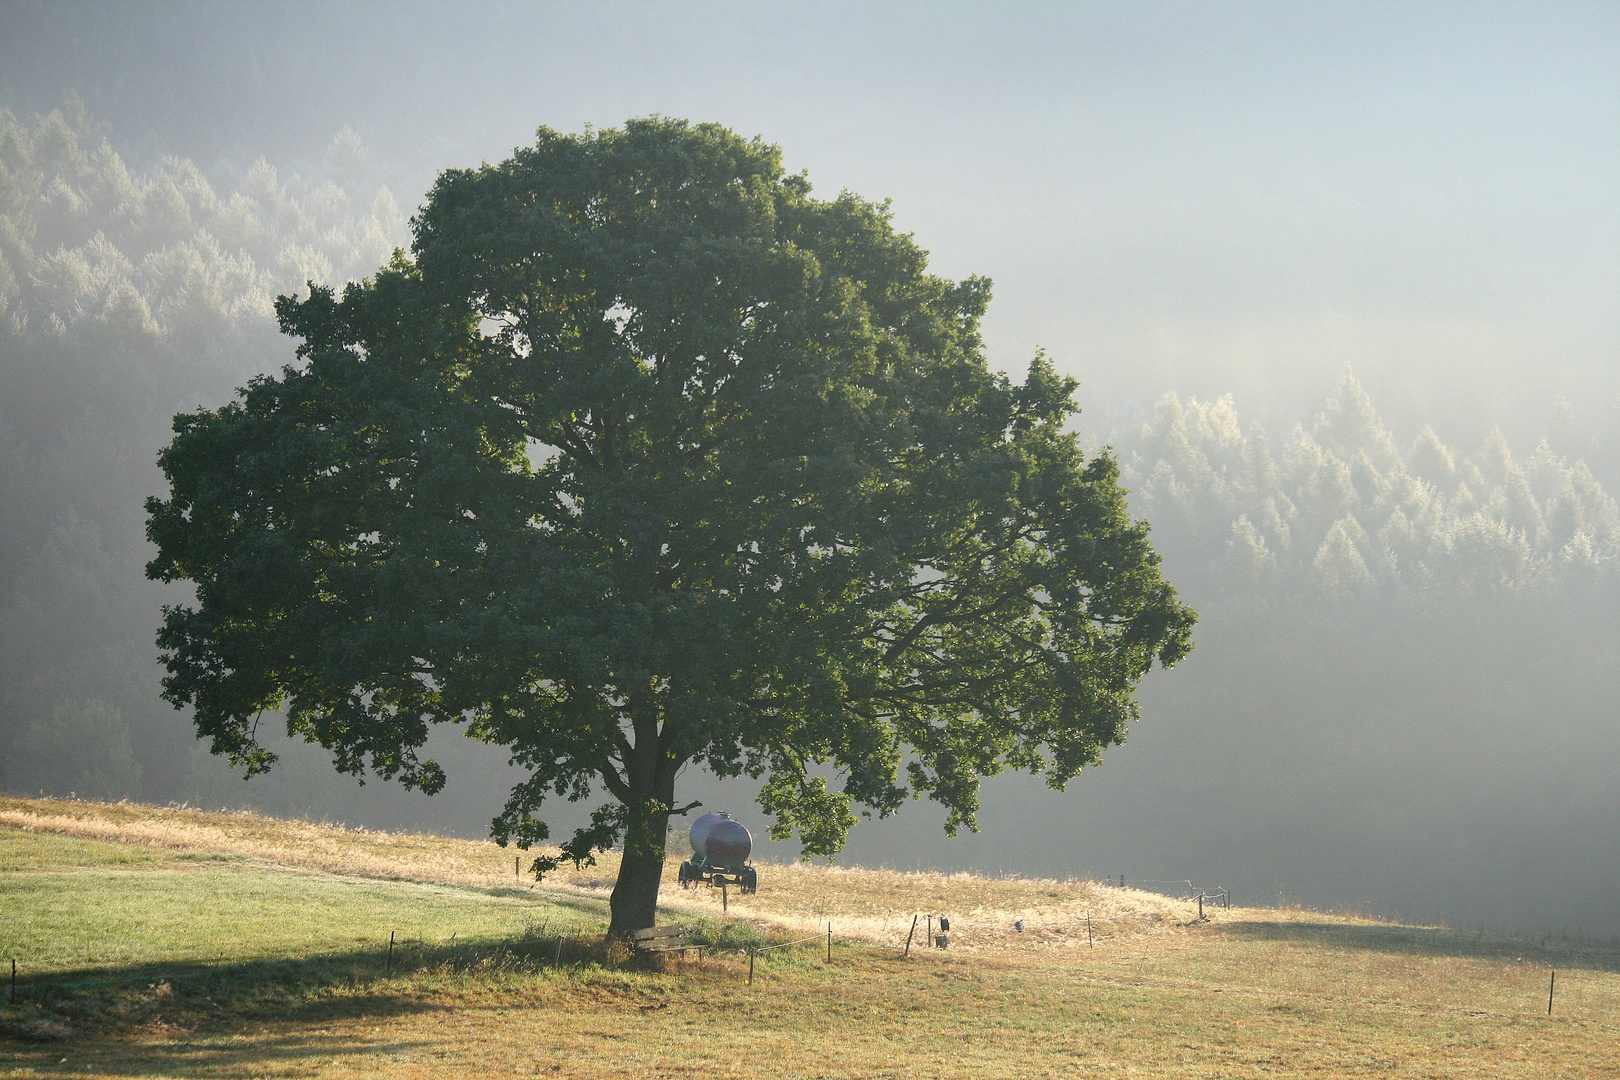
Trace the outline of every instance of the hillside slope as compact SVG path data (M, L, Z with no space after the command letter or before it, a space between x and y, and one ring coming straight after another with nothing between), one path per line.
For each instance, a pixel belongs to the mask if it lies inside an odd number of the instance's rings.
M0 950L19 961L19 1001L0 1010L2 1075L379 1076L527 1074L594 1076L1335 1076L1620 1076L1620 946L1515 938L1296 910L1205 907L1099 883L763 865L758 896L726 898L668 888L664 916L712 946L707 956L631 964L601 941L612 862L535 884L513 878L512 853L486 843L122 804L0 799ZM950 949L902 946L914 914L951 917ZM757 955L752 985L746 949L824 931L833 924L830 964L824 939ZM1553 1016L1545 1015L1551 967L1558 969Z

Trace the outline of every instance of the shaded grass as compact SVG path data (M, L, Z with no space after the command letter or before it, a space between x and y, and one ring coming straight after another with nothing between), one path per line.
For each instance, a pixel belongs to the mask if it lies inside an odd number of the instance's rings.
M1249 918L1222 922L1220 932L1223 936L1247 942L1290 942L1352 951L1380 953L1396 956L1449 957L1537 964L1552 967L1620 972L1620 948L1610 943L1459 930L1442 926L1417 926L1337 919L1327 923L1316 913L1303 913L1301 918Z

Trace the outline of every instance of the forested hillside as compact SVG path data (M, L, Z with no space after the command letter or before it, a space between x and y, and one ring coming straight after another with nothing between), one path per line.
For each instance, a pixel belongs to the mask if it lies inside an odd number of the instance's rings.
M929 805L856 828L852 858L1051 873L1152 869L1161 878L1208 868L1322 901L1360 887L1367 902L1435 909L1460 881L1486 888L1497 868L1562 882L1570 922L1607 918L1581 898L1608 886L1587 871L1620 862L1612 812L1538 799L1535 791L1600 792L1615 778L1615 701L1620 700L1620 508L1598 478L1615 472L1555 429L1533 445L1452 445L1443 430L1392 431L1349 372L1317 413L1275 441L1240 415L1240 401L1164 398L1146 424L1087 436L1114 445L1136 513L1149 520L1169 577L1204 615L1192 661L1145 687L1142 735L1060 797L997 780L987 791L984 840L944 841ZM111 133L71 107L28 119L0 110L0 773L15 792L255 804L270 810L481 834L511 782L500 755L449 737L434 746L452 781L434 800L336 777L315 749L289 753L273 775L241 785L193 742L188 722L159 699L154 633L169 592L145 580L144 498L161 490L154 460L176 411L220 403L253 375L291 362L293 344L274 330L274 296L366 276L408 240L407 209L382 185L361 141L345 129L316 164L125 162ZM1447 852L1433 893L1404 892L1387 878L1391 851L1408 867L1432 867ZM1290 884L1288 867L1326 867L1322 897ZM1211 827L1213 804L1246 822L1238 832ZM1058 819L1027 847L1029 814Z
M249 377L290 360L288 344L274 328L275 295L361 276L378 266L406 236L406 217L388 190L369 183L365 150L349 131L334 137L319 176L284 175L263 159L240 169L166 157L148 169L132 169L84 112L71 107L26 120L0 109L0 600L0 741L6 779L13 788L113 797L181 798L192 781L188 726L158 699L153 636L163 592L144 579L143 499L161 489L155 458L176 411L220 402Z
M1620 510L1583 460L1569 460L1545 438L1517 459L1498 428L1473 454L1447 444L1427 425L1405 447L1384 424L1354 375L1348 372L1312 423L1297 425L1279 454L1259 425L1244 426L1231 396L1211 402L1164 397L1151 420L1125 439L1124 475L1134 494L1133 508L1153 524L1157 545L1212 592L1228 595L1286 597L1293 600L1465 596L1532 589L1584 590L1614 571L1620 548Z

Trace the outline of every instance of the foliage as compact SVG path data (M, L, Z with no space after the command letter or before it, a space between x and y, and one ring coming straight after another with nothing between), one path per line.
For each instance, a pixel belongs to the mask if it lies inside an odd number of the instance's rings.
M162 461L173 495L149 503L154 576L197 583L199 606L171 608L163 632L169 701L195 709L199 732L251 770L272 764L253 736L257 716L286 702L290 727L334 750L338 765L436 789L443 773L418 753L431 723L464 723L529 771L494 828L526 845L549 835L536 813L548 794L583 799L598 784L614 798L563 849L574 861L625 840L614 928L650 925L676 773L691 761L721 776L766 777L761 803L814 854L838 850L852 822L851 802L884 816L918 793L944 805L948 832L974 823L979 778L1017 767L1060 787L1126 735L1135 685L1155 660L1168 666L1187 653L1193 617L1160 577L1144 524L1130 520L1111 456L1084 459L1068 431L1075 386L1038 356L1021 386L989 370L977 334L989 283L930 276L923 251L891 228L886 209L850 195L816 201L805 178L783 174L777 149L712 126L653 120L574 137L547 132L502 165L444 173L415 223L414 263L398 257L370 283L277 302L283 330L302 339L299 365L253 382L236 403L179 417ZM811 770L821 764L842 777L837 793Z
M1161 545L1184 570L1224 592L1346 599L1380 591L1395 595L1468 595L1553 586L1579 592L1620 566L1620 509L1583 462L1564 459L1543 439L1526 460L1516 460L1498 428L1474 456L1462 456L1426 426L1403 453L1354 376L1348 373L1309 431L1300 425L1279 457L1257 424L1243 431L1231 396L1208 402L1167 396L1137 434L1125 459L1125 484L1135 492L1135 508L1152 516Z

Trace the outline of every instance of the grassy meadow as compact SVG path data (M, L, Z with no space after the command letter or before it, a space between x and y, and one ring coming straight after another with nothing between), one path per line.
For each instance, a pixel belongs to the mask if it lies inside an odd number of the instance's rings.
M613 861L533 882L513 875L512 852L486 843L144 806L0 798L0 962L19 960L18 1001L0 1006L0 1076L373 1077L483 1076L700 1077L1478 1077L1620 1076L1620 947L1397 924L1349 915L1267 908L1212 909L1094 882L1011 879L805 866L761 866L761 892L749 899L675 888L672 859L663 916L712 946L710 953L638 962L602 941ZM953 923L948 950L901 946L915 913L948 913ZM822 940L759 954L750 986L746 948L825 931L830 921L835 941L830 964ZM1548 971L1558 969L1553 1016L1546 1016Z

